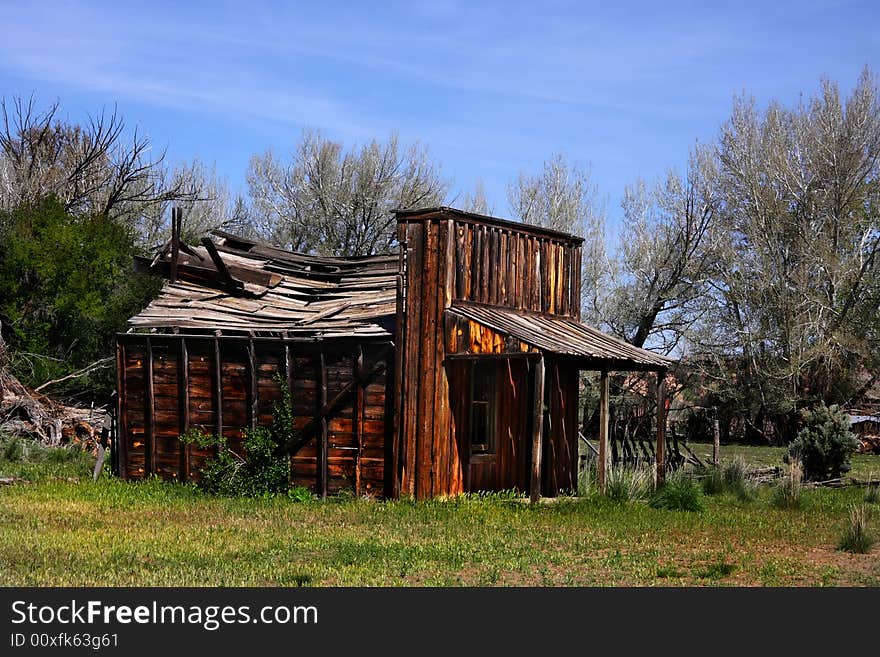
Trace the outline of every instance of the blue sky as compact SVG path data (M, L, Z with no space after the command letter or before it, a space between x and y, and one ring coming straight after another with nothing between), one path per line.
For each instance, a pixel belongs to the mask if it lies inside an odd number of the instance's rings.
M0 0L0 95L35 94L41 105L59 99L64 117L76 122L115 104L129 126L150 135L157 147L166 147L171 161L199 156L228 178L232 190L242 189L249 156L270 148L288 152L306 126L320 129L329 136L354 144L397 130L403 142L425 142L458 192L470 190L481 177L497 214L507 215L506 186L520 170L535 171L554 153L561 152L571 161L590 165L613 222L620 214L619 201L624 185L640 176L651 181L671 165L681 169L694 140L710 141L729 113L734 94L749 93L762 105L774 97L790 105L815 92L823 75L835 80L848 93L865 65L880 74L880 3L872 2L575 2L496 3L492 2L191 2L32 2Z

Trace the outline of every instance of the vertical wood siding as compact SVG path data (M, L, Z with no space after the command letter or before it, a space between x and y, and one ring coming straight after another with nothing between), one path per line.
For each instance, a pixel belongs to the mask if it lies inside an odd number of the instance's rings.
M580 320L580 242L493 225L442 211L412 219L402 218L398 232L404 255L403 292L398 333L403 351L397 365L401 384L398 426L400 492L420 498L457 494L467 490L514 488L527 489L526 471L531 447L527 440L528 375L525 360L512 360L498 365L499 451L494 455L471 458L466 440L467 426L464 391L468 390L465 369L447 359L448 354L515 353L538 351L528 345L474 323L444 313L455 301L474 302L558 315ZM558 385L546 385L550 415L547 430L544 489L556 491L571 487L577 462L576 453L577 373L560 365L547 373L559 379Z
M295 425L299 430L313 424L320 410L320 356L323 350L327 400L331 400L346 391L327 417L327 489L330 494L347 489L362 495L384 496L390 475L391 417L388 407L393 351L375 344L335 345L328 342L318 346L292 342L191 336L125 334L118 337L118 357L120 392L120 476L137 480L153 474L167 480L195 481L213 450L182 445L178 437L188 429L199 429L215 435L220 427L232 450L243 453L242 432L252 426L268 426L272 421L274 405L282 399L281 380L291 382ZM321 435L320 424L309 441L291 457L291 483L319 492L322 481L318 451ZM219 347L219 381L215 347ZM218 414L217 392L223 406ZM385 368L375 368L380 359Z
M453 260L449 273L449 290L452 299L490 304L539 312L544 312L576 319L580 319L580 265L581 249L579 243L554 237L542 237L518 231L461 219L407 222L407 238L413 226L448 223L454 240L452 247ZM415 243L407 242L408 252L417 247ZM426 269L425 274L430 277L433 273ZM422 264L426 268L434 263Z

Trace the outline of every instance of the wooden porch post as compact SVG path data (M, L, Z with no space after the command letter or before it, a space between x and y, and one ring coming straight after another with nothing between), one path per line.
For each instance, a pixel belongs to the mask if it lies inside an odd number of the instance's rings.
M318 491L321 498L326 498L328 493L328 480L329 476L328 457L328 424L326 407L327 403L327 373L324 348L322 345L318 360L319 368L319 390L320 438L317 448L316 473L318 480Z
M597 463L597 483L600 494L605 494L606 489L608 462L610 457L609 444L609 399L610 395L609 374L608 369L602 369L600 377L599 420L599 443Z
M541 493L541 461L543 430L544 388L545 369L543 353L541 353L535 364L533 387L533 416L532 467L530 485L530 501L533 505L539 501Z
M657 375L657 424L656 447L656 483L657 487L662 486L665 476L666 420L665 395L665 370L658 370Z

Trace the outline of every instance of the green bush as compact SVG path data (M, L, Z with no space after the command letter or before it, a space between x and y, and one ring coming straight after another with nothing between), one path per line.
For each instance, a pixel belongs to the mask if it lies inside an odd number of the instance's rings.
M286 492L288 488L290 471L289 458L284 454L276 456L275 451L278 446L272 438L269 430L263 426L255 429L243 431L243 455L237 453L230 448L225 438L207 434L199 430L192 431L179 437L184 443L194 444L203 449L212 447L217 449L216 456L208 459L201 470L200 487L208 492L219 495L256 497Z
M748 479L748 465L745 461L742 456L737 455L735 458L726 464L723 469L723 477L724 483L727 489L733 492L737 491L745 485Z
M132 227L101 214L75 217L66 212L62 203L53 198L45 198L30 204L21 204L0 221L0 317L4 318L3 329L10 353L10 367L24 384L34 385L62 376L111 354L115 333L124 329L127 319L145 306L161 287L161 279L133 273L133 257L140 254ZM112 368L107 367L88 377L76 379L73 383L78 391L89 388L104 395L115 385ZM63 384L53 388L54 392L64 391Z
M287 490L288 498L296 502L306 502L312 500L314 496L308 488L301 486L297 486Z
M858 446L858 442L850 431L848 417L835 406L827 407L823 405L803 414L804 425L790 445L786 457L786 462L796 458L802 465L804 479L812 481L821 481L837 478L851 469L850 458Z
M596 483L597 471L597 467L595 463L587 463L585 467L581 468L578 474L578 495L585 497L594 494L597 488Z
M273 421L271 425L243 431L243 454L238 454L230 448L225 438L207 434L198 428L179 437L186 444L194 444L201 448L216 448L217 452L215 457L208 459L201 471L200 487L208 492L219 495L256 497L286 493L296 498L302 498L302 493L294 489L293 495L289 490L290 474L290 460L288 455L280 449L293 436L294 422L289 389L280 381L282 392L282 400L276 404L273 410Z
M759 485L758 483L751 479L746 479L732 491L736 498L741 502L749 502L753 501L758 497Z
M649 503L652 508L698 512L704 510L702 489L699 483L693 478L679 471L670 475L662 486L654 492Z
M722 468L711 467L700 471L703 494L711 496L727 493L733 494L738 500L745 502L752 501L757 495L757 487L753 480L748 477L748 465L741 456L737 456Z
M754 500L757 496L757 485L749 476L749 466L743 458L738 455L731 461L724 466L723 474L724 484L727 491L736 497L739 501L746 502Z
M7 437L0 437L0 455L4 461L15 462L22 461L27 458L27 448L24 440L17 436L11 436Z

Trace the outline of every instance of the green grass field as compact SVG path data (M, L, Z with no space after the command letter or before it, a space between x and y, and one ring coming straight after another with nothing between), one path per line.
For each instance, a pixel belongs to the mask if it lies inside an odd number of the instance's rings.
M643 502L616 504L602 497L562 498L532 507L514 496L463 497L452 500L380 502L347 498L298 502L286 499L236 499L209 497L190 487L159 482L128 483L106 476L92 483L90 457L73 454L37 457L31 463L5 458L0 450L0 475L20 475L29 480L0 487L0 585L239 586L587 585L592 586L880 586L880 549L860 555L838 551L835 546L847 523L849 504L862 501L865 492L859 488L806 490L801 510L779 510L769 505L770 491L764 488L753 501L743 502L729 494L705 498L702 513L653 509ZM880 469L880 457L865 457L859 467ZM877 534L880 507L873 505L872 529Z
M721 459L722 465L731 461L737 457L741 458L753 467L783 466L783 456L786 450L784 447L733 445L721 445ZM864 481L880 479L880 456L865 454L853 454L851 464L853 469L845 475ZM706 462L711 464L712 458L712 443L695 443L691 442L689 446L694 453Z

